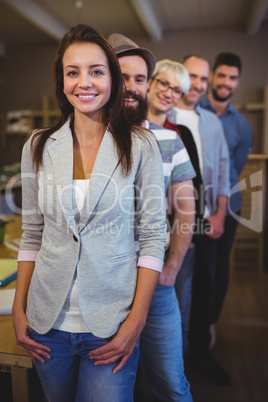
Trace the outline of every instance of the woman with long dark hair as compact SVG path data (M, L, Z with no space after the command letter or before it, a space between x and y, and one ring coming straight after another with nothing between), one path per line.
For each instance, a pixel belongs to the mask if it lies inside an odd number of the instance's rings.
M54 402L82 401L99 402L131 402L136 372L138 340L145 323L152 296L162 267L165 242L165 204L161 156L155 138L140 127L132 126L125 115L123 97L123 81L116 55L104 37L94 29L86 25L78 25L70 30L61 40L54 66L54 80L56 97L61 114L57 122L50 128L36 130L25 145L22 153L23 233L19 255L17 286L13 307L13 318L17 343L25 348L33 360L47 400ZM138 238L140 251L138 263L136 259L135 232Z

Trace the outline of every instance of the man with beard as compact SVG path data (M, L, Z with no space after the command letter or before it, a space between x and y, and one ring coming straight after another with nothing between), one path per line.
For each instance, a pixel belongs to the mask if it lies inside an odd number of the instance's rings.
M189 384L185 377L182 350L181 316L174 286L176 278L192 238L192 225L194 225L194 217L195 205L192 179L195 175L189 156L181 140L175 131L169 130L146 121L147 107L147 82L151 78L156 62L154 55L148 50L140 47L128 38L119 34L111 34L108 39L118 57L125 84L125 103L129 118L133 121L144 126L153 132L158 140L162 156L165 180L165 187L167 200L170 204L174 217L172 231L167 234L166 256L163 268L150 308L146 323L141 335L140 342L141 362L151 389L156 397L163 401L192 401Z
M218 249L220 240L224 231L224 222L226 214L227 202L229 191L229 153L221 123L215 114L200 107L197 103L207 90L209 74L209 63L199 55L188 55L182 61L190 76L191 84L189 92L182 97L175 108L168 114L171 121L187 126L192 133L196 146L204 189L204 210L198 212L203 213L203 217L210 226L210 230L206 230L206 225L200 225L199 231L195 237L195 265L192 274L192 294L189 327L189 339L188 351L190 364L204 374L208 378L219 385L227 385L231 382L229 375L213 358L209 350L211 341L210 327L212 323L214 304L215 281ZM177 277L175 286L179 299L181 294L185 294L186 284L180 272ZM191 288L187 287L189 293Z
M235 188L239 180L239 175L243 168L248 156L252 140L252 134L250 125L246 119L235 109L231 102L232 97L239 84L240 77L242 68L242 64L239 56L232 53L221 53L216 57L210 77L210 87L208 95L200 101L200 105L218 116L222 124L229 149L230 159L230 178L231 188ZM219 317L223 304L228 285L229 271L229 258L238 221L231 215L231 212L240 215L242 204L242 197L240 191L235 190L229 199L227 214L224 226L224 234L221 238L218 253L216 273L214 308L212 323L216 323Z

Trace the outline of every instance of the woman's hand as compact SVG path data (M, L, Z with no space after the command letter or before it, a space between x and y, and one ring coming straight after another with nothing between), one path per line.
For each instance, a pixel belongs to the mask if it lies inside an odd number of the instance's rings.
M114 374L123 368L134 349L134 348L138 341L140 334L144 325L140 326L136 326L129 315L128 318L120 325L118 330L111 341L106 345L94 350L89 354L91 359L95 359L95 365L105 365L112 364L118 360L121 359L119 364L115 368L113 371Z
M118 330L111 341L106 345L92 351L89 354L90 358L95 360L95 365L106 365L115 363L119 359L121 359L119 363L112 372L115 373L122 369L125 364L132 353L146 322L148 312L150 305L159 277L159 272L149 269L143 267L139 267L138 280L133 305L129 315L124 322L120 325Z
M32 361L38 360L43 363L45 362L44 357L50 358L50 354L48 353L52 350L50 348L35 341L31 339L29 335L30 328L25 312L17 316L13 311L13 321L15 332L17 345L24 347L30 356L34 360Z

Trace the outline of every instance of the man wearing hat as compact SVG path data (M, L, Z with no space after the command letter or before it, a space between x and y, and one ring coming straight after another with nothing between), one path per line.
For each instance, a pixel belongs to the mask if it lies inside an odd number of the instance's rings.
M154 133L158 140L162 155L165 180L167 202L173 213L173 223L172 232L167 233L166 257L162 272L150 308L146 324L141 334L140 345L141 359L151 389L155 396L162 401L192 401L189 384L184 374L184 368L182 350L181 316L174 286L177 274L181 267L185 255L191 241L195 207L192 178L196 176L186 150L181 140L175 131L168 130L146 121L147 109L147 83L153 73L156 62L154 55L147 49L139 47L136 43L124 36L116 33L109 36L108 40L118 57L125 84L125 104L130 119L136 123L144 126Z

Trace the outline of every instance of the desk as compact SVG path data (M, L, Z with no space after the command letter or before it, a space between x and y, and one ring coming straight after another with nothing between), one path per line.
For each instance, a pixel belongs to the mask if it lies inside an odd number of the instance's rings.
M14 329L13 328L12 315L0 315L0 371L11 372L12 389L13 397L13 402L29 402L31 390L30 378L34 376L32 360L25 350L25 349L17 345L16 345ZM6 225L5 237L4 241L20 237L22 233L21 224L21 216L12 216L7 219L11 222ZM1 244L0 247L0 257L2 258L17 257L17 252L8 248ZM15 280L4 287L4 289L13 288L17 285Z

